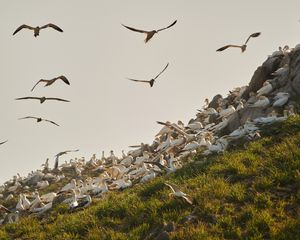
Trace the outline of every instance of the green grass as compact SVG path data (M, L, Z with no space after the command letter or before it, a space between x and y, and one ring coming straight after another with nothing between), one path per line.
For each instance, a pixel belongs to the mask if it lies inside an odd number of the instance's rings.
M0 228L0 239L153 239L150 234L163 228L163 224L173 222L175 226L175 231L169 233L170 239L300 239L300 117L292 117L285 122L266 127L262 131L263 138L244 147L232 149L221 155L215 155L207 157L196 155L192 157L194 161L175 173L157 178L146 184L137 185L130 189L122 191L109 193L102 199L93 202L92 206L84 210L69 214L65 206L58 206L43 219L31 216L24 218L17 224L9 224ZM194 202L193 207L180 199L168 198L169 188L163 184L166 180L179 185L182 190L190 195ZM193 214L194 220L190 222L185 222L186 217Z

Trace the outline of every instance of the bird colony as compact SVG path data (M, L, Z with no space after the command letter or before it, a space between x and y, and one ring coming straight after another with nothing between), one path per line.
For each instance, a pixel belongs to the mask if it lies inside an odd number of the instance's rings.
M291 63L294 67L299 65L296 56L300 56L300 44L292 49L286 46L271 54L262 66L269 65L267 73L263 75L256 74L260 80L255 79L247 86L239 87L229 92L228 96L224 98L220 95L216 95L211 101L205 98L205 104L197 113L195 117L186 124L179 120L175 123L168 121L156 121L162 127L150 144L142 143L130 146L131 150L126 153L122 150L122 156L116 156L113 150L107 156L103 151L101 157L94 154L88 161L83 157L69 160L59 164L60 157L69 153L79 151L78 149L59 152L55 157L54 167L50 168L49 159L37 170L33 171L26 176L17 175L0 186L0 224L17 222L22 216L47 214L56 204L65 204L72 212L88 207L96 198L100 201L109 191L117 191L150 181L156 177L165 174L173 174L185 164L191 161L190 155L196 153L206 156L212 154L221 154L229 147L237 143L244 143L260 138L260 126L284 120L289 116L295 114L297 108L295 91L291 91L291 76L294 72L290 69ZM177 186L169 181L164 184L170 188L170 197L180 198L187 204L193 204L193 200ZM22 25L12 34L14 35L23 29L33 30L35 37L39 36L40 30L48 28L63 32L61 28L51 23L41 27L33 27L26 25ZM162 29L150 31L140 30L123 25L126 28L132 31L146 34L145 44L157 33L175 25L177 21ZM41 82L48 86L60 81L70 86L69 80L64 76L59 76L49 80L41 79L32 87L32 92ZM219 52L231 47L239 48L244 52L250 39L258 37L261 33L257 32L250 35L244 45L227 45L217 50ZM50 97L29 97L16 98L19 100L38 100L42 103L49 100L68 102L68 100ZM128 79L137 82L146 83L153 87L154 81L168 68L169 62L160 73L150 80ZM38 122L44 121L59 126L56 122L38 117L29 116L20 119L32 119ZM47 189L53 189L52 185L61 186L55 191ZM5 141L0 144L9 144Z

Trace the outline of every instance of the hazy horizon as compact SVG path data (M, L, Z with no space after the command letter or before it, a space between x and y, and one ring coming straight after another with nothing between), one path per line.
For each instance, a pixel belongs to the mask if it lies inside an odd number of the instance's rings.
M300 2L294 0L278 3L269 0L245 2L234 0L223 2L216 1L177 0L153 1L149 2L136 0L120 1L99 1L93 0L86 2L74 0L42 2L35 0L19 1L14 0L1 2L0 18L1 34L2 38L0 63L2 67L2 80L0 81L2 114L1 122L2 128L0 142L8 140L6 144L0 146L1 167L0 184L18 173L25 175L32 170L37 169L49 157L51 168L54 164L54 154L69 149L80 149L80 152L61 157L61 161L83 156L87 159L94 153L100 156L103 149L108 156L110 149L120 156L122 149L129 151L127 146L142 143L152 143L154 136L161 128L155 121L187 121L195 116L196 110L203 106L205 97L210 99L219 92L224 96L235 87L247 85L257 67L280 46L288 45L292 47L299 43L300 26L298 9ZM34 26L43 25L51 22L63 28L63 33L50 29L42 30L39 37L35 38L32 31L25 29L12 36L16 28L23 24ZM121 24L147 30L155 29L167 26L177 19L175 26L154 36L146 45L143 34L132 32L125 28ZM252 32L262 32L261 36L250 40L246 53L241 54L240 49L229 49L220 53L215 50L226 44L242 44ZM37 86L33 93L29 91L40 78L50 79L64 74L70 81L70 87L60 82L49 87ZM16 97L43 96L69 99L71 103L55 102L46 102L42 104L33 100L14 101ZM126 78L151 79L169 62L169 67L160 77L152 88L145 84L131 82ZM61 125L60 127L45 123L37 123L33 120L18 120L19 117L34 116L50 119Z

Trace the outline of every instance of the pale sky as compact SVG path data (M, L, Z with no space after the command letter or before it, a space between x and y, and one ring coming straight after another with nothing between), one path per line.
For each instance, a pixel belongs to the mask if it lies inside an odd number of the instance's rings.
M140 0L88 0L53 0L49 1L33 0L0 0L0 24L1 32L0 59L1 79L0 83L1 127L0 142L8 139L8 142L0 147L0 184L18 173L25 175L32 170L39 168L46 158L50 158L50 165L54 165L54 155L63 150L79 148L80 152L61 157L61 162L71 158L85 156L87 160L94 153L100 156L103 149L108 156L110 150L114 150L117 155L121 155L121 149L128 150L127 145L152 142L160 127L155 121L176 121L180 119L186 123L203 104L205 98L211 98L218 93L226 95L230 89L248 84L256 68L274 51L280 46L288 45L293 48L300 41L300 0L279 1L269 0L254 0L250 1L234 0L154 0L150 1ZM167 26L177 19L175 26L154 36L147 45L143 41L145 35L127 30L120 24L124 24L137 28L151 30ZM56 24L63 29L63 34L51 29L42 30L39 37L34 38L33 32L25 29L12 36L15 29L22 24L40 26L50 22ZM262 31L261 37L251 39L246 52L241 54L239 49L229 49L221 53L214 51L225 44L242 44L250 33ZM60 82L49 87L37 86L34 92L29 91L40 78L50 79L62 74L71 81L70 87ZM71 103L55 102L46 102L42 104L35 100L14 101L15 97L38 96L67 98ZM168 62L170 66L160 77L152 88L145 84L131 82L125 78L152 79ZM29 115L51 119L62 126L58 127L43 122L38 124L32 120L16 120Z

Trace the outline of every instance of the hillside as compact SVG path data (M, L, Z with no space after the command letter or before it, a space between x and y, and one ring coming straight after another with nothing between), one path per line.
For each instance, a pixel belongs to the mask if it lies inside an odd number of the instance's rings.
M190 157L191 162L175 173L158 177L145 184L138 184L131 188L120 191L107 193L102 199L95 200L89 208L71 213L65 205L57 205L49 214L37 217L31 216L22 218L18 224L6 224L0 230L0 239L168 239L300 239L300 147L300 116L291 117L286 121L266 126L261 131L262 138L249 144L233 147L223 154L206 156L196 154ZM181 199L169 198L170 189L164 185L165 181L176 183L185 192L190 195L193 201L193 205L189 205Z

